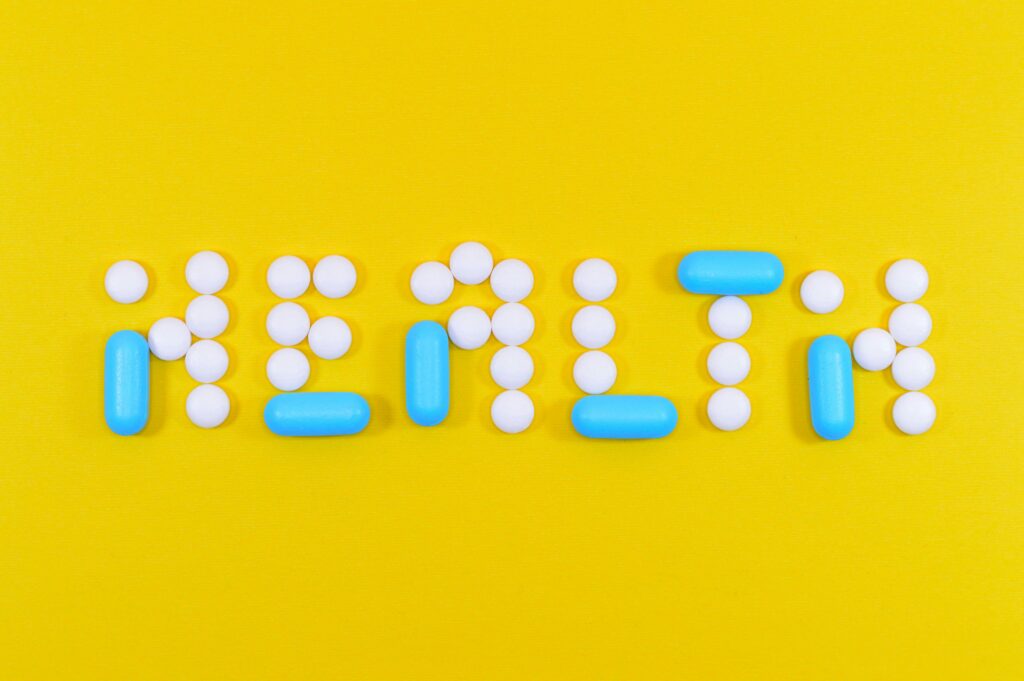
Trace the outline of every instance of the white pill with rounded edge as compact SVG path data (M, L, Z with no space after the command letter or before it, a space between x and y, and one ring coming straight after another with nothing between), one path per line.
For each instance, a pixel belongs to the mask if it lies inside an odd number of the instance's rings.
M192 343L192 336L186 324L180 319L168 317L157 320L150 328L148 334L148 343L151 351L157 358L167 361L177 360L184 357Z
M266 368L268 380L276 389L288 392L297 390L305 385L310 375L310 364L305 354L296 348L283 348L274 352L268 360Z
M870 328L862 331L856 336L853 345L853 355L857 363L864 369L870 371L879 371L883 370L891 365L896 354L896 344L892 336L882 328Z
M901 302L913 302L921 298L927 291L929 284L929 276L925 267L919 262L913 259L901 259L890 265L886 272L885 279L886 289L892 297Z
M229 364L228 354L224 347L216 341L203 339L196 342L190 347L185 356L185 365L187 373L196 381L200 383L212 383L221 379L227 371Z
M492 255L487 247L478 242L464 242L456 247L451 254L449 263L451 272L456 280L463 284L474 285L484 282L491 274L494 264Z
M804 279L801 285L800 292L801 299L805 307L812 312L818 314L826 314L835 311L843 301L844 295L844 286L839 277L830 271L819 270L810 273Z
M578 357L573 366L573 377L576 384L583 392L593 395L602 394L611 389L617 378L617 367L613 359L606 352L593 350L584 353Z
M302 306L293 302L283 302L274 306L268 314L266 321L266 328L269 336L277 343L284 346L292 346L301 343L307 336L310 329L310 317Z
M268 285L272 292L280 298L289 299L297 298L307 291L311 280L311 275L308 265L301 259L295 256L287 255L278 258L272 262L268 269L267 276Z
M197 426L203 428L215 428L221 425L228 417L230 413L230 399L224 390L218 386L210 384L204 384L196 387L189 394L186 400L186 412L189 419Z
M729 386L735 385L741 382L748 376L751 366L751 361L748 351L740 344L730 341L717 344L709 354L707 360L708 371L713 380L722 385Z
M128 304L136 302L144 296L148 288L148 276L145 270L139 263L129 260L122 260L111 265L106 272L104 282L105 289L110 298L119 303Z
M507 346L498 350L493 356L490 363L490 374L497 385L508 390L517 390L527 385L534 375L534 363L529 352L518 346Z
M434 305L442 303L450 297L454 289L454 278L450 270L442 263L436 261L424 262L416 267L411 276L410 287L415 298L423 304Z
M708 317L709 325L714 333L721 338L728 340L733 340L741 337L749 330L752 320L752 314L749 305L742 299L736 296L723 296L714 301L709 310Z
M936 419L936 406L930 397L924 393L918 392L907 392L900 396L894 404L892 413L895 424L903 433L910 435L917 435L922 434L930 430Z
M919 345L927 340L932 330L932 318L926 309L917 303L905 303L894 309L889 318L888 327L894 339L901 345L910 347Z
M931 383L934 377L936 368L934 360L927 350L917 347L908 347L897 353L892 365L892 374L895 381L900 387L910 391L918 391L923 389Z
M354 266L348 258L340 255L330 255L321 259L314 268L312 277L314 286L319 293L327 298L334 299L345 297L354 289L357 279L357 274Z
M576 341L582 346L589 349L598 349L604 347L613 339L616 329L616 325L613 315L605 308L598 305L589 305L580 309L574 316L572 322L572 334Z
M189 258L186 265L185 275L188 285L196 292L202 294L214 294L223 289L229 279L229 265L223 256L216 252L207 250L198 252Z
M345 355L351 347L352 339L351 329L345 321L335 316L327 316L319 319L311 325L308 334L308 341L310 349L317 357L327 360L337 359Z
M225 331L228 325L230 316L227 306L219 297L212 295L200 295L192 300L187 307L185 317L185 322L192 334L199 338L207 339L216 337Z
M724 431L734 431L740 429L748 422L751 415L751 405L749 399L744 392L736 388L729 387L719 389L710 397L707 407L708 418L717 429Z
M491 412L492 420L496 427L504 433L515 434L525 431L532 423L535 415L534 406L528 395L517 390L506 390L498 395L492 403Z
M580 263L574 271L573 280L573 285L576 292L581 298L590 302L600 302L610 297L617 287L617 275L615 269L608 261L598 258L590 258Z
M491 288L497 297L506 302L519 302L528 296L532 291L534 284L534 276L529 266L521 260L515 259L506 259L497 264L492 271L490 279Z
M471 306L464 306L454 311L448 319L447 328L448 334L453 344L462 349L473 350L482 347L487 341L491 334L491 320L487 313L479 307Z
M504 345L514 346L521 345L531 338L535 329L535 322L532 312L524 305L520 303L504 303L493 313L491 322L493 336Z

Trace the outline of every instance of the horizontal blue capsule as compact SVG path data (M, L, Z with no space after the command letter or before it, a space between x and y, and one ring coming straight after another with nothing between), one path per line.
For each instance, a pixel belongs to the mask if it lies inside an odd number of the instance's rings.
M115 333L109 339L105 348L104 373L104 405L105 419L110 429L116 434L126 436L138 434L148 422L150 394L150 355L147 340L135 331L123 330Z
M834 335L826 335L813 340L808 352L809 393L812 425L817 434L826 440L838 440L847 436L854 428L854 400L851 349L842 338Z
M716 251L699 251L688 254L680 262L677 272L678 279L683 288L691 293L719 295L742 295L767 294L777 290L783 281L784 269L781 261L773 254L765 252L720 250Z
M450 375L449 340L445 328L436 322L422 321L412 325L406 336L405 355L406 410L413 422L422 426L434 426L440 424L448 415L450 399Z
M589 438L612 439L649 439L665 437L674 431L678 418L677 411L672 402L664 397L640 395L596 395L581 398L575 404L571 417L574 428L579 434Z
M273 433L284 436L329 436L357 434L366 428L370 419L370 407L366 400L358 394L346 392L323 392L319 393L291 393L278 395L269 400L264 411L264 422Z

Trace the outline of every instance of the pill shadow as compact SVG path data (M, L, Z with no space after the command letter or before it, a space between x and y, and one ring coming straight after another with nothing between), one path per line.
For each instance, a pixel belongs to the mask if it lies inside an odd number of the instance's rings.
M685 291L679 283L677 275L678 266L680 262L685 255L682 251L663 255L657 258L654 273L654 279L657 286L660 291L673 294L685 293Z
M792 431L801 441L811 444L823 442L814 431L810 417L810 409L809 386L807 376L807 352L811 341L804 339L793 342L789 347L788 358L790 370L789 383L790 418Z

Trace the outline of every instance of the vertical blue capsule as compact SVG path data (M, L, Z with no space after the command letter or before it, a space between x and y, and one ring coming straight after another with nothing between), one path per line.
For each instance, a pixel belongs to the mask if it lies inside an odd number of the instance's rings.
M109 339L105 348L104 375L104 407L106 423L115 434L126 436L138 434L145 426L149 417L150 363L148 343L139 333L127 330L115 332Z
M412 421L421 426L434 426L439 424L447 417L450 401L450 381L449 342L446 330L438 322L422 321L412 325L406 336L405 354L406 410Z
M817 434L826 440L838 440L847 436L854 428L854 401L851 351L847 343L840 336L828 335L815 339L808 350L808 365L809 391L812 425Z

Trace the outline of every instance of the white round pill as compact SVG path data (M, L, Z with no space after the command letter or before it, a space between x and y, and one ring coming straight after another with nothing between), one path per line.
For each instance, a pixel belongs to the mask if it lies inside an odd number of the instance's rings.
M580 309L574 316L572 322L572 334L576 341L582 346L589 349L596 349L604 347L613 339L616 329L616 324L613 316L606 308L596 305L589 305Z
M450 257L450 269L455 279L461 283L469 285L475 285L484 282L490 275L493 268L493 257L487 247L478 242L464 242L455 248Z
M294 391L304 386L310 375L310 364L305 354L296 348L283 348L274 352L268 360L266 368L268 380L277 389L283 391Z
M729 386L735 385L741 382L748 376L751 366L751 361L748 351L741 345L732 341L720 343L715 346L708 355L707 362L708 371L713 380L722 385Z
M524 305L520 303L505 303L496 310L492 317L492 332L495 338L504 345L514 346L521 345L531 338L535 329L535 322L532 312Z
M579 389L588 394L594 395L604 393L611 389L617 378L617 368L613 359L606 353L602 351L588 351L579 356L573 365L573 378Z
M497 264L492 271L490 279L491 288L497 297L506 302L519 302L530 294L534 285L534 276L528 265L520 259L506 259Z
M617 285L617 273L611 264L605 260L598 258L590 258L582 262L576 267L573 277L573 285L576 292L581 298L590 302L599 302L605 300L612 295Z
M892 336L882 328L870 328L862 331L856 336L853 345L853 355L857 363L864 369L870 371L879 371L883 370L891 365L896 354L896 344Z
M293 302L285 302L275 305L269 312L266 321L266 327L269 335L278 345L289 346L296 345L306 338L310 329L310 319L308 314L302 306Z
M454 288L454 279L450 270L442 263L435 261L419 264L412 273L410 283L411 290L415 298L424 304L433 305L442 303L450 297Z
M490 363L490 373L496 384L503 388L511 390L517 390L527 385L532 378L534 371L534 365L531 355L521 347L513 346L507 346L498 350L493 356Z
M213 338L224 332L229 322L229 312L227 306L219 297L212 295L200 295L192 300L187 307L185 317L185 322L192 334L199 338Z
M749 399L743 391L732 387L718 389L710 398L707 407L708 418L717 429L724 431L734 431L743 427L749 420L751 413L751 405Z
M144 296L148 288L148 276L145 270L139 263L129 260L122 260L111 265L106 272L104 283L107 294L116 302L126 304L137 302Z
M752 315L749 305L739 297L733 296L724 296L714 301L709 310L708 317L709 325L714 333L721 338L728 340L733 340L741 337L749 330L752 319Z
M185 323L180 319L168 317L157 320L150 328L148 334L148 342L150 350L157 358L168 361L180 359L185 355L192 343L191 333Z
M496 427L504 433L515 434L525 431L531 425L535 415L534 406L528 395L517 390L506 390L498 395L492 403L491 412L492 420Z
M914 302L925 294L929 285L929 276L925 267L918 261L911 259L902 259L893 263L886 271L885 280L886 289L892 297L901 302Z
M900 387L910 391L918 391L923 389L931 383L934 377L936 368L934 360L927 350L917 347L908 347L897 353L892 365L892 374L895 381Z
M801 285L800 292L801 299L805 307L812 312L818 314L824 314L833 312L840 306L844 297L844 286L839 277L830 271L819 270L810 273L804 279Z
M927 340L932 330L932 318L926 309L917 303L904 303L893 310L888 321L889 330L896 342L901 345L910 347L919 345Z
M491 334L491 320L487 313L479 307L471 306L465 306L455 310L449 317L447 327L449 337L455 346L465 350L473 350L482 347L487 341Z
M199 340L190 347L185 356L185 365L187 373L196 381L200 383L212 383L221 379L225 374L229 365L229 358L226 350L221 344L213 340Z
M897 427L907 435L918 435L927 432L934 424L936 417L936 408L934 403L928 395L920 392L907 392L900 396L896 401L893 407L893 419Z
M317 357L327 360L337 359L345 355L351 347L352 339L352 334L348 324L343 320L334 316L325 316L313 323L308 332L308 341L310 349Z
M230 399L224 390L218 386L210 384L204 384L194 388L189 394L186 400L186 412L189 419L197 426L203 428L215 428L221 425L228 418L230 411Z
M201 251L191 256L187 262L185 272L186 281L193 290L201 294L214 294L223 289L229 279L229 267L227 261L219 253L212 251Z
M331 299L341 298L349 294L355 287L357 278L355 267L349 259L340 255L330 255L321 259L313 269L313 282L316 289L321 295Z
M268 268L267 277L268 286L275 295L281 298L290 299L299 297L308 290L311 278L309 267L302 259L291 255L278 257Z

